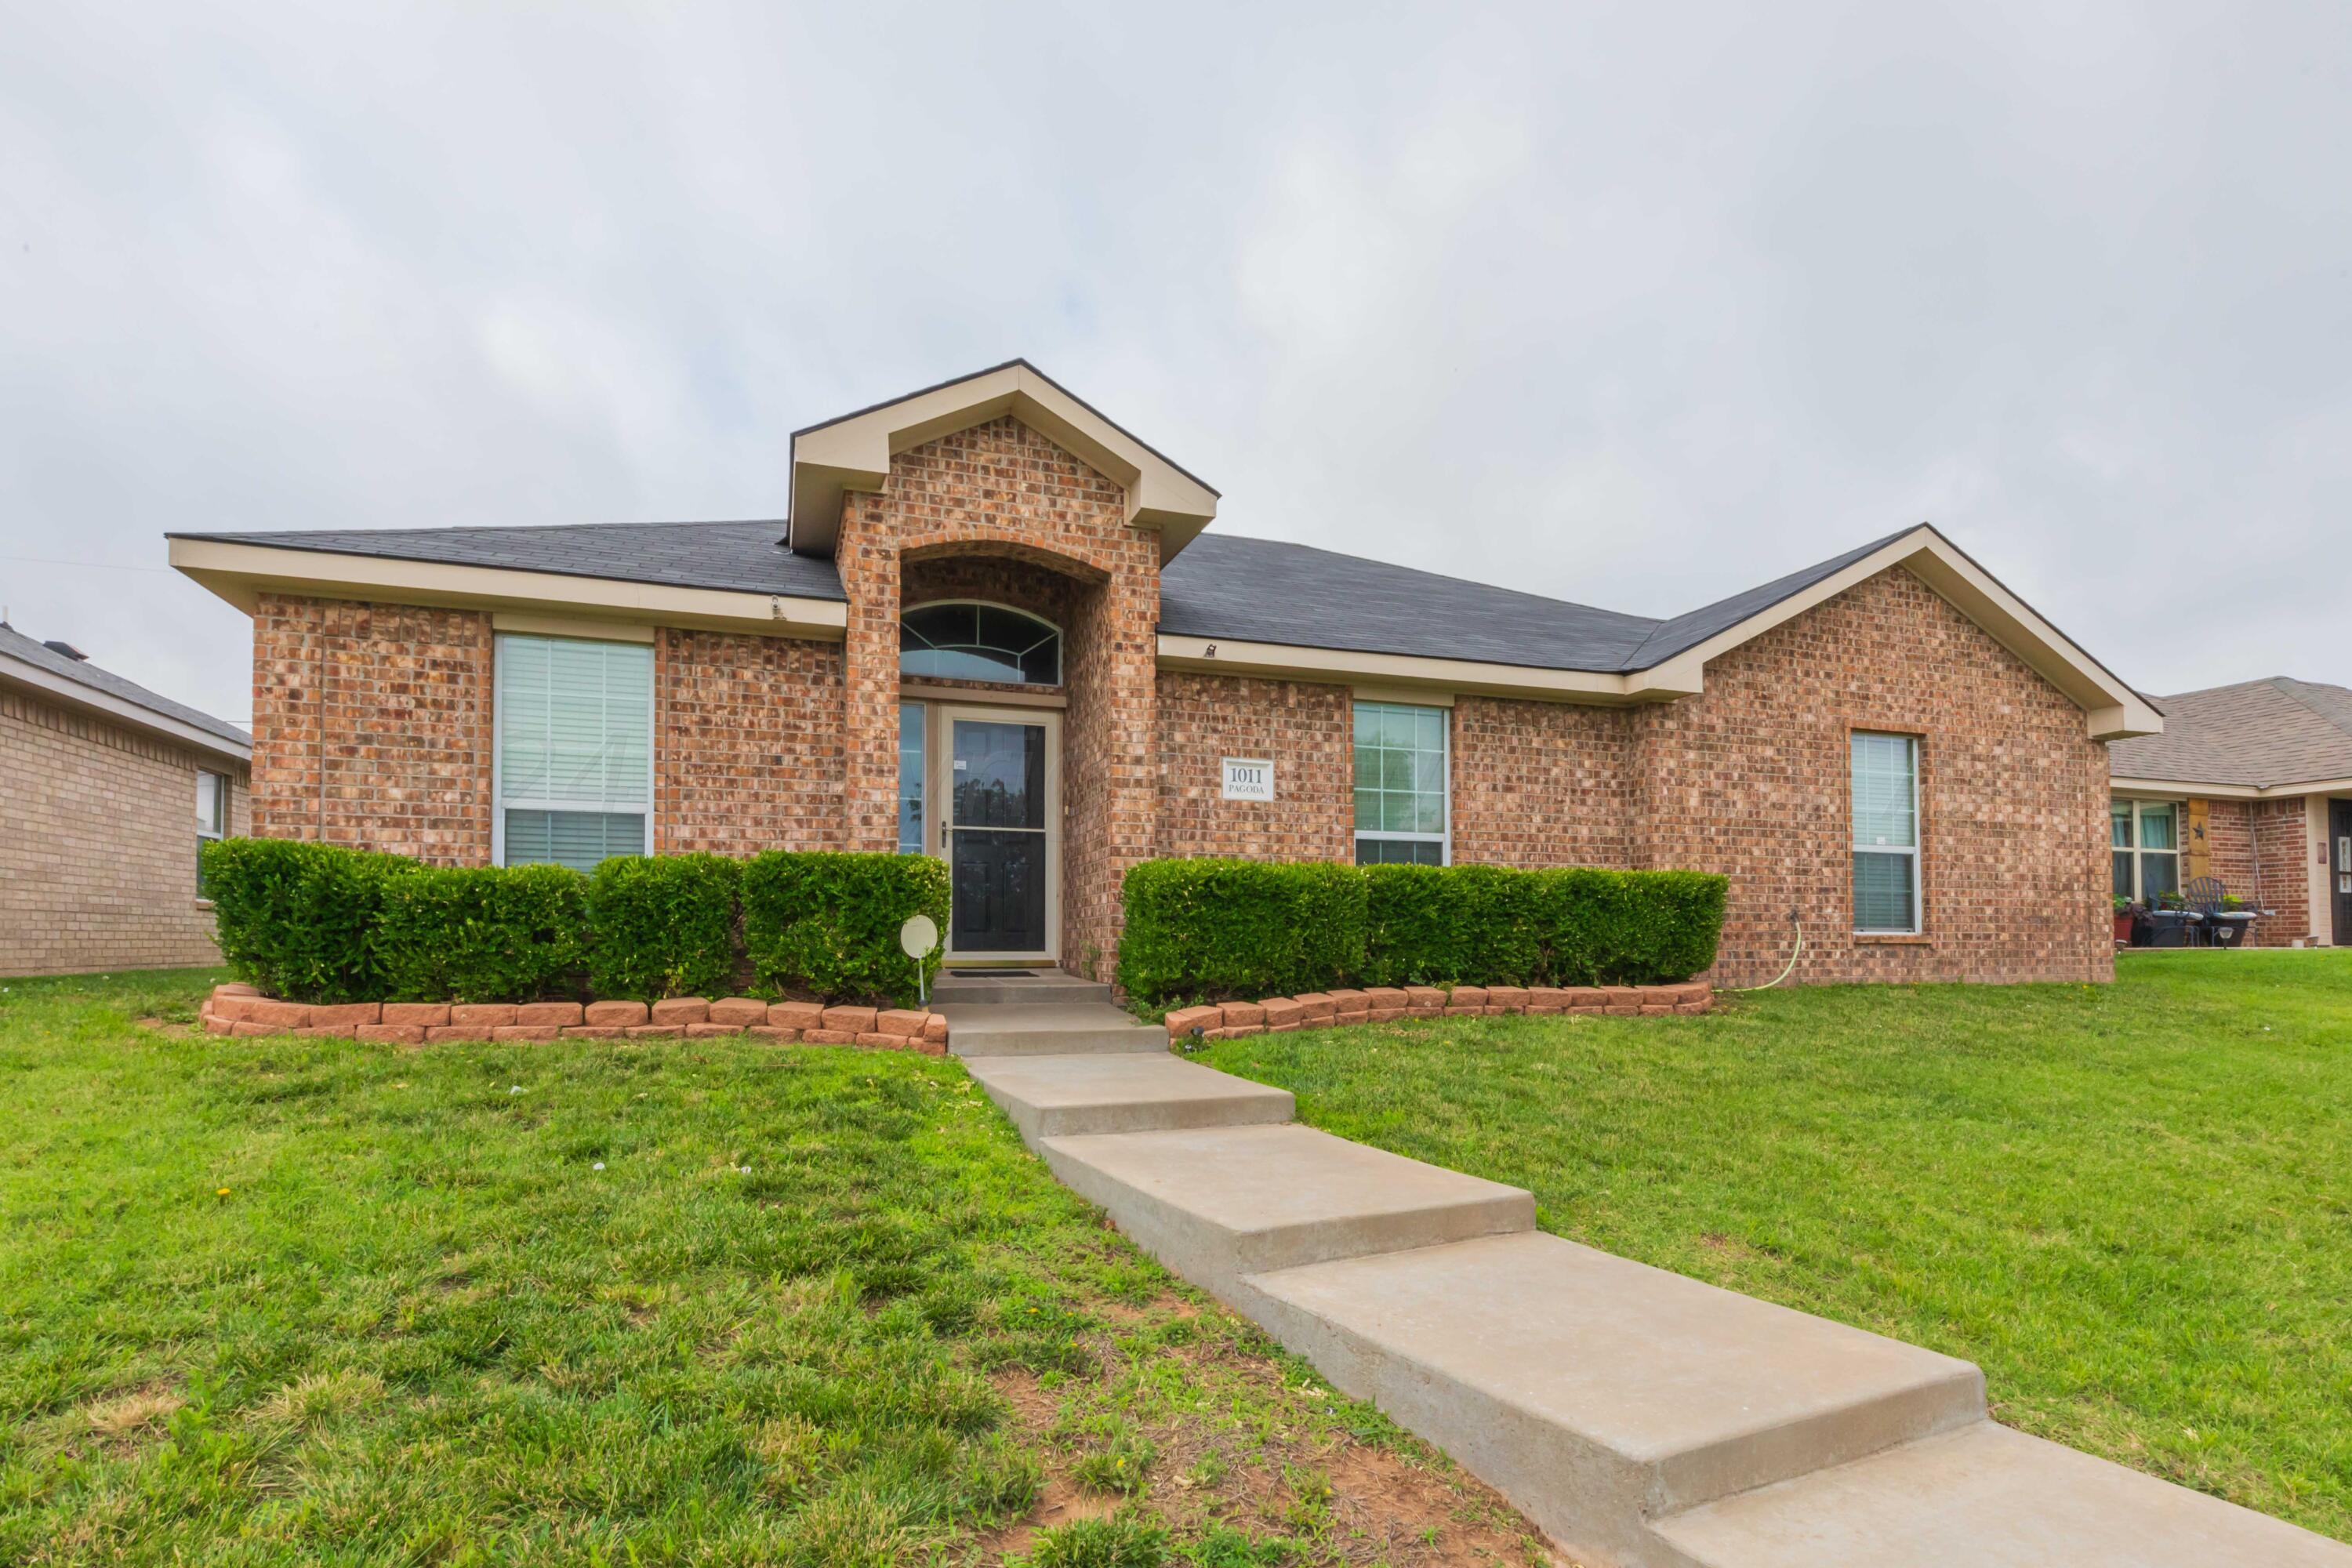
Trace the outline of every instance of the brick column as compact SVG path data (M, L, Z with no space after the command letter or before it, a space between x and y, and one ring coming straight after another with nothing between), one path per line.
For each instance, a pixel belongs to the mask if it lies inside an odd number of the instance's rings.
M845 655L844 789L845 849L887 853L897 847L898 695L899 650L900 567L898 539L879 497L845 495L836 563L849 604Z

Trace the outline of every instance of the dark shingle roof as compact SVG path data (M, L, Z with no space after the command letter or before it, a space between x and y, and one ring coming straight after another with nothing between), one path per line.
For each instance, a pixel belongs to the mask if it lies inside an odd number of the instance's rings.
M1292 543L1213 533L1198 536L1162 573L1160 628L1163 633L1612 674L1648 668L1696 645L1904 536L1897 533L1684 616L1661 621ZM740 521L187 534L173 537L839 600L845 597L831 560L793 553L778 543L774 521Z
M2266 787L2352 777L2352 689L2274 676L2262 679L2158 699L2167 719L2164 733L2111 742L2109 751L2112 776L2172 782Z
M701 522L572 524L533 527L457 527L429 529L174 533L171 537L393 559L531 571L566 575L839 600L845 597L832 560L793 553L779 542L785 525L778 520Z
M198 729L242 747L250 748L252 737L243 730L204 712L162 696L85 660L75 660L0 622L0 655L15 658L47 673Z

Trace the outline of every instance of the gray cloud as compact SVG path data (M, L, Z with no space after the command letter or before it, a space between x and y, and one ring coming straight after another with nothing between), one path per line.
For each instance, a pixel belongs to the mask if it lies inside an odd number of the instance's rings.
M2273 672L2347 680L2344 495L2352 492L2352 12L2329 4L2213 12L2149 5L1430 10L1194 8L1139 23L1106 7L187 7L0 3L0 593L20 630L72 637L131 677L242 720L249 684L244 619L161 567L164 529L415 525L775 514L791 427L1018 353L1028 355L1224 489L1221 525L1651 613L1671 613L1927 517L2128 678L2158 692Z

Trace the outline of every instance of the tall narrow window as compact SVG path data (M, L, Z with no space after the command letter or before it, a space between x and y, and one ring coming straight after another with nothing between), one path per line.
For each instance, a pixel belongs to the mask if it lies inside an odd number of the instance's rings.
M202 868L201 852L204 842L225 837L229 819L229 796L230 782L226 776L201 770L196 773L196 811L198 850L197 893L198 898L209 897Z
M1914 737L1856 731L1851 737L1853 928L1863 933L1913 933L1920 931L1917 788L1917 742Z
M919 702L901 702L899 706L898 776L898 851L903 854L922 854L927 848L926 787L926 705Z
M497 638L496 859L503 865L551 862L587 871L606 858L646 853L652 791L652 648L646 645L502 635Z
M1360 701L1354 708L1355 846L1358 864L1410 863L1440 866L1448 863L1448 793L1447 711L1442 708Z
M2111 802L2112 889L2116 896L2139 900L2152 900L2179 889L2177 806L2171 802L2117 800Z

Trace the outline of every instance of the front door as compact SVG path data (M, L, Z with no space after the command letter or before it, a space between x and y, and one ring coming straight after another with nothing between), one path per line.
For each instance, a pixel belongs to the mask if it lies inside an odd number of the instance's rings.
M2352 801L2339 800L2330 801L2329 862L2326 872L2331 879L2331 906L2333 913L2333 942L2338 946L2352 946Z
M950 708L946 710L945 853L951 873L950 957L1050 956L1054 941L1057 841L1055 718L1031 711Z

